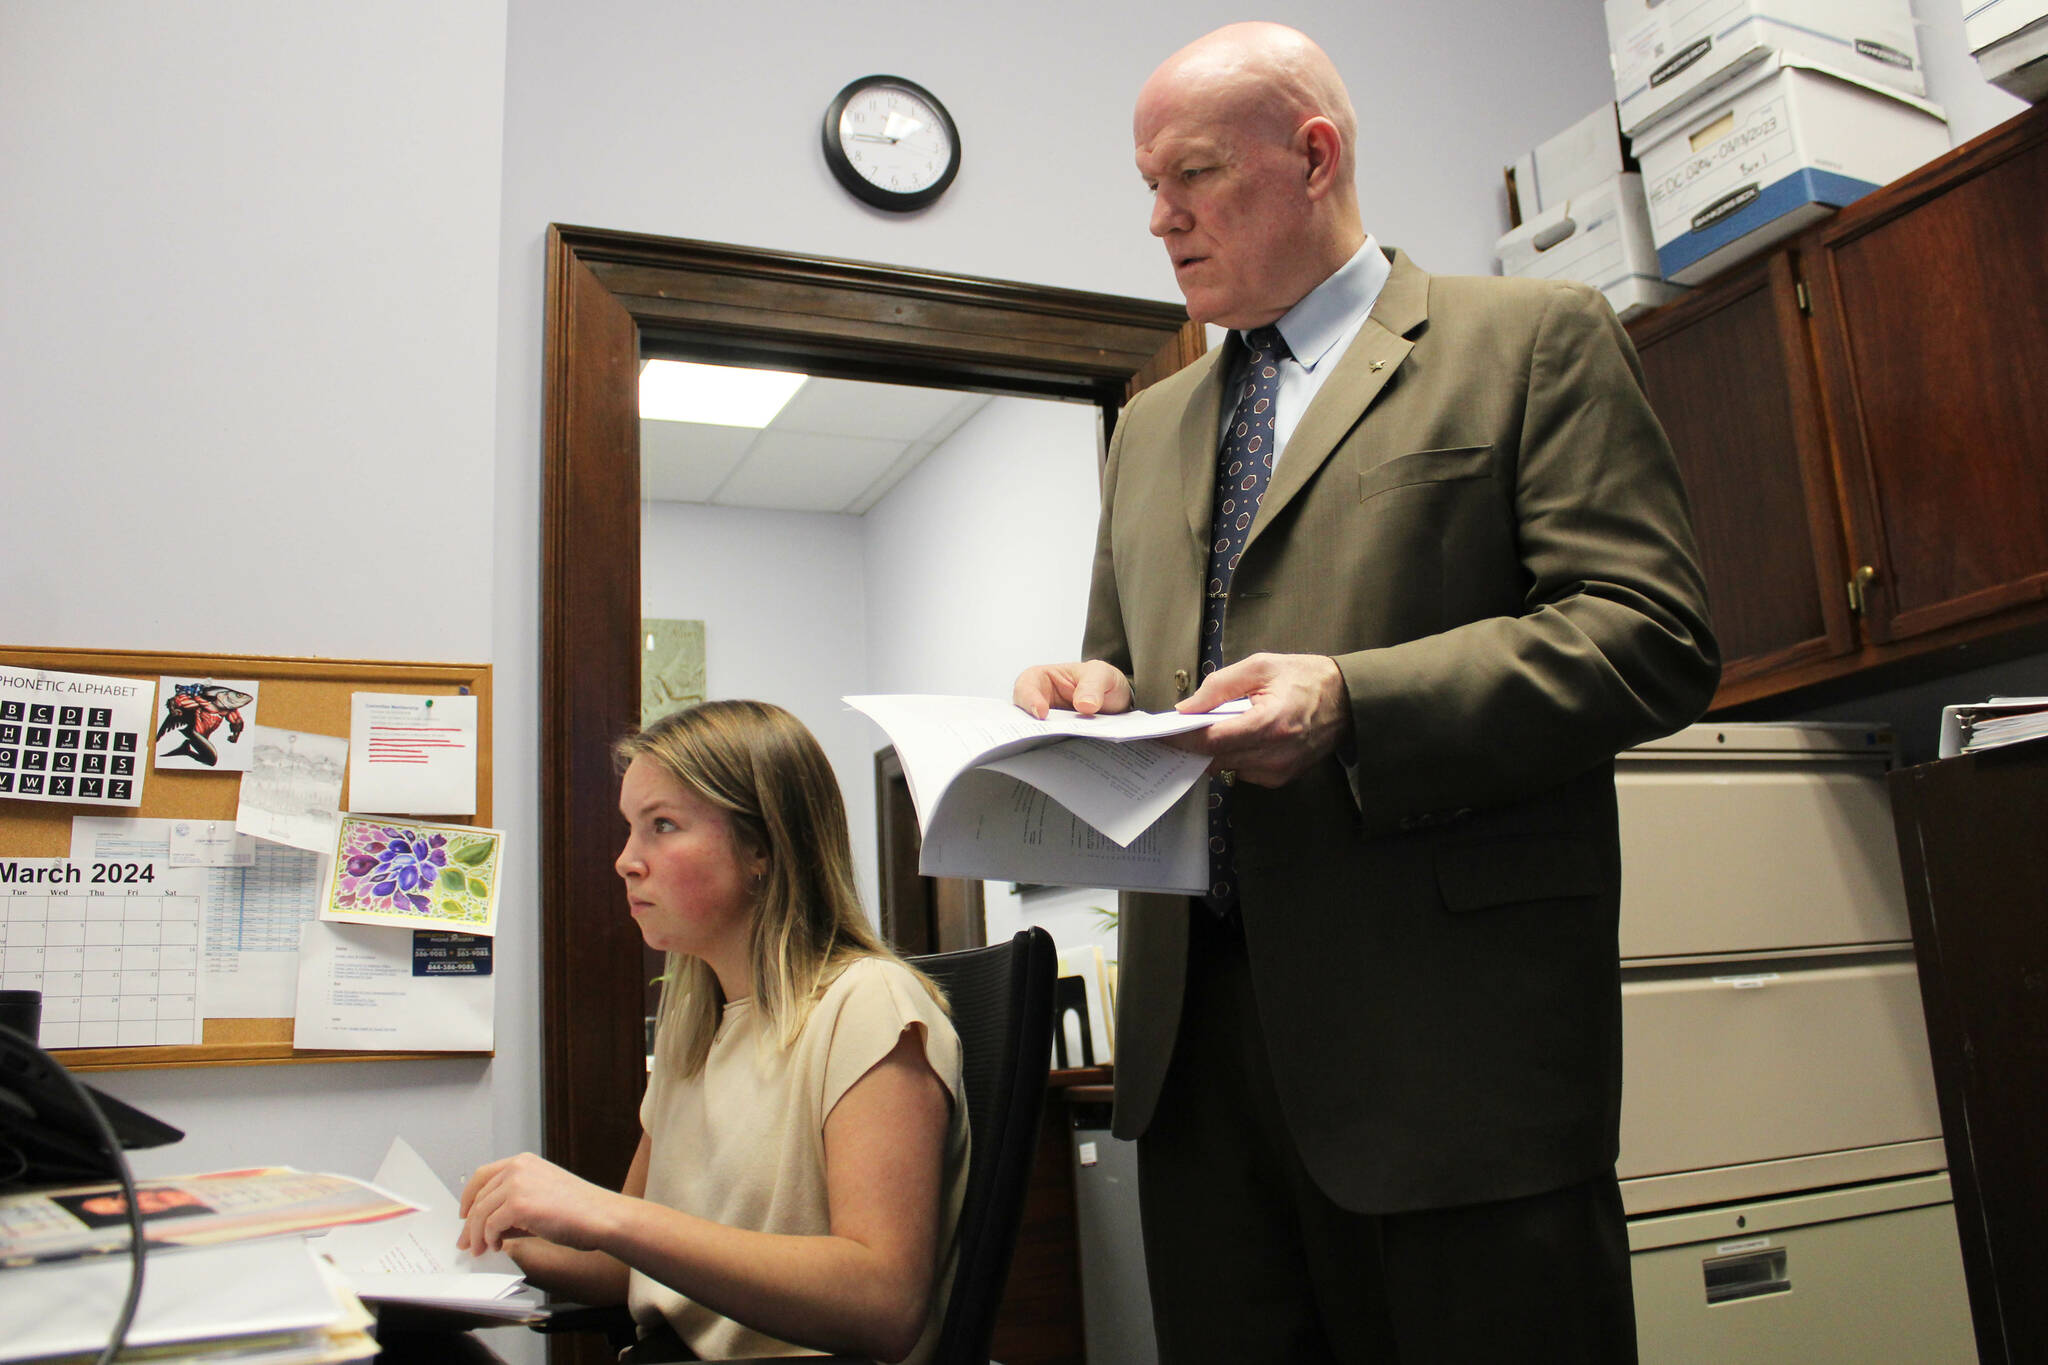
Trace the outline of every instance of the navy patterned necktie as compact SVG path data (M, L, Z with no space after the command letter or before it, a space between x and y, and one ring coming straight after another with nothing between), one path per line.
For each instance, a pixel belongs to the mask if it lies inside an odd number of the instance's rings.
M1278 394L1280 365L1291 354L1277 328L1269 325L1243 334L1245 354L1235 391L1236 407L1218 454L1202 631L1200 674L1203 680L1224 664L1222 628L1230 586L1272 471L1275 456L1274 405ZM1237 906L1237 890L1227 784L1219 777L1210 777L1208 803L1210 888L1203 901L1214 914L1227 917Z

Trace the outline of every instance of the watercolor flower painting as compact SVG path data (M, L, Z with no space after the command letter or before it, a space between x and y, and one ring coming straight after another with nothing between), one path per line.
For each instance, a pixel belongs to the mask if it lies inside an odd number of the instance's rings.
M355 922L453 928L473 932L492 932L502 833L467 826L418 824L375 817L345 816L340 825L328 903L322 918Z

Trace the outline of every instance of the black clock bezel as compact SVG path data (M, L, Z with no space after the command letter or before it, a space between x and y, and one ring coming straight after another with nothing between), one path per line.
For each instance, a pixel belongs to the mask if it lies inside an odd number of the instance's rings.
M835 178L850 193L871 206L891 212L906 212L924 208L937 200L954 181L962 160L961 143L957 125L944 103L920 84L898 76L877 74L862 77L848 83L830 103L823 119L821 138L825 159ZM848 102L857 95L876 86L899 87L926 102L942 120L951 148L948 162L936 183L909 193L893 191L869 181L853 166L839 137L839 121Z

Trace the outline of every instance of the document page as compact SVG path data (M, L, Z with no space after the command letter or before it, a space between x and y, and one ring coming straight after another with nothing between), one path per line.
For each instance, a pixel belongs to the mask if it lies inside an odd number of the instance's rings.
M1198 894L1207 889L1206 786L1194 786L1127 846L1116 843L1040 791L996 773L974 770L960 777L957 808L972 818L947 819L926 835L919 862L922 874L1059 885Z
M1057 710L1038 721L1004 699L897 695L847 697L846 701L882 726L896 746L924 836L919 868L926 874L1140 890L1199 891L1207 886L1206 825L1200 782L1208 760L1161 742L1247 709L1242 701L1202 714L1132 712L1092 717Z

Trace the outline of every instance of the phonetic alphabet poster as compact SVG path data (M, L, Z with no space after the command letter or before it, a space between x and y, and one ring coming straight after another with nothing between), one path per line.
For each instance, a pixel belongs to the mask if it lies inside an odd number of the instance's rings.
M154 679L131 679L0 666L0 798L136 807L141 804L156 686Z

